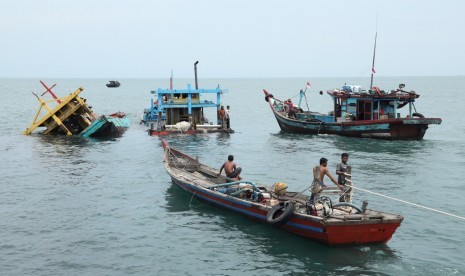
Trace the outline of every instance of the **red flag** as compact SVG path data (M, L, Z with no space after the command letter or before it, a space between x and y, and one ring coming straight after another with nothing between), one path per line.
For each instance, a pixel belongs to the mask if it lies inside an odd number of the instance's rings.
M310 82L307 82L307 86L306 84L307 88L311 86Z

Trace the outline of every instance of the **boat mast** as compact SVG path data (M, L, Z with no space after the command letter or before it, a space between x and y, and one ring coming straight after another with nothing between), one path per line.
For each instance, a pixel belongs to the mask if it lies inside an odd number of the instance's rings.
M199 62L200 61L196 61L194 64L195 78L195 88L198 89L198 85L197 74L197 65Z
M376 33L375 37L374 50L373 54L372 69L371 76L370 89L373 89L373 78L375 71L374 67L375 61L376 48L377 32Z

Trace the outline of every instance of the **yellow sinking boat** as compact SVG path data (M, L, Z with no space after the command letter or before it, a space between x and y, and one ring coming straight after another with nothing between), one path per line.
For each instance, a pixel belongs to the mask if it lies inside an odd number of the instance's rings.
M26 135L30 134L39 127L46 127L44 134L54 134L77 135L82 134L85 129L94 129L92 133L105 133L105 136L120 136L123 132L118 121L117 123L118 131L97 131L93 125L99 121L96 115L87 104L86 99L79 97L79 95L84 89L81 87L67 96L59 99L51 90L55 85L49 88L41 80L41 84L48 90L40 96L34 93L38 100L40 105L31 125L22 133ZM124 129L130 126L127 118L120 118L121 116L111 116L113 120L125 120ZM41 96L49 92L53 98L52 100L44 100ZM93 136L85 131L86 135L82 135L85 137ZM105 124L98 124L102 128Z

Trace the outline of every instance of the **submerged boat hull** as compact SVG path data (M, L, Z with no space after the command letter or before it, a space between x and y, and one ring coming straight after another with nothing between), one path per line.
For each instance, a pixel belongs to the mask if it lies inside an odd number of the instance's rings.
M367 210L365 214L342 217L333 216L332 218L325 218L305 214L295 213L281 228L292 233L332 246L360 244L383 243L389 241L403 219L401 216L388 214L370 210ZM169 165L169 153L174 150L168 147L165 151L165 168L170 176L173 183L180 187L198 199L214 205L240 214L260 222L267 223L267 216L272 207L266 204L248 201L212 190L198 184L198 178L194 181L195 176L189 177L190 174Z
M106 137L118 137L122 135L127 129L130 125L130 120L125 117L123 118L110 116L106 115L102 115L96 120L88 127L82 131L81 136L86 138L91 137L95 137L99 138Z

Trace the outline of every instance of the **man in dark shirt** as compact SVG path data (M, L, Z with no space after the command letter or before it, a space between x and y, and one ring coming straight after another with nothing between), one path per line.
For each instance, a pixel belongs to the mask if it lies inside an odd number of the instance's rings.
M348 164L347 164L349 157L350 156L346 153L342 153L341 156L341 162L337 165L336 169L336 173L338 176L338 184L341 185L345 185L346 182L345 177L347 170Z

